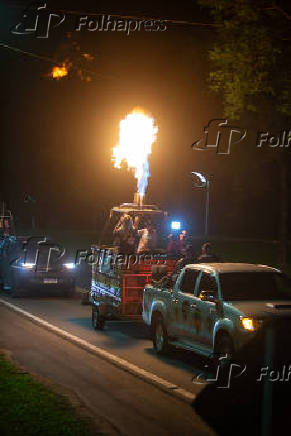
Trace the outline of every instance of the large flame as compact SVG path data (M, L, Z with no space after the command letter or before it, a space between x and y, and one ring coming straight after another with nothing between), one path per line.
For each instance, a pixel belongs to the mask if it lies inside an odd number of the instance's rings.
M152 150L152 144L155 142L158 130L158 126L155 126L154 119L144 113L142 110L134 109L131 113L126 116L120 123L119 143L113 150L113 159L115 168L120 168L122 162L126 161L128 168L134 171L134 175L137 180L137 189L140 199L143 200L148 183L148 179L150 175L148 158Z

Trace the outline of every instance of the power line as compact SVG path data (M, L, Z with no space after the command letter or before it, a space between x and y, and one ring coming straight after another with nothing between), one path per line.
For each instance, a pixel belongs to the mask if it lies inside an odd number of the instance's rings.
M62 61L56 59L41 55L31 52L26 51L13 46L11 46L5 43L0 41L0 47L10 50L17 53L23 54L27 56L46 61L54 65L58 64ZM96 74L96 72L92 71L82 68L82 72L83 71L90 74ZM75 70L75 69L79 69L76 67L72 66L71 68ZM97 75L104 76L100 74L99 74Z
M45 9L49 12L61 13L69 15L86 16L92 17L95 16L109 16L118 18L123 19L146 20L160 21L164 21L168 23L180 25L186 25L196 27L207 27L216 28L221 26L215 23L209 23L198 22L186 20L180 20L162 17L153 17L141 15L130 15L120 14L112 12L94 12L73 10L53 8L49 8ZM20 8L20 5L11 5L8 7ZM30 9L37 9L35 6Z

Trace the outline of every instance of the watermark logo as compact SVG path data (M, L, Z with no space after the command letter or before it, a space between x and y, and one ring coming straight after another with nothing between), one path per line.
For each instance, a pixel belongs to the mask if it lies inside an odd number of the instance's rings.
M55 28L61 25L65 20L65 14L57 14L53 12L49 12L47 9L47 5L48 4L44 3L31 4L24 10L21 21L15 26L11 30L12 33L16 35L33 35L37 38L48 39L51 29Z
M247 137L247 130L239 127L230 125L226 119L212 119L204 129L204 132L201 138L195 141L191 144L191 148L195 150L208 150L215 149L217 154L229 155L231 150L232 145L242 142ZM256 139L256 147L261 149L268 148L288 148L291 143L291 130L286 129L276 133L271 133L268 131L258 131Z
M288 148L291 143L291 131L289 130L283 130L277 134L273 134L268 132L258 132L257 139L257 147L261 149L264 145L265 146L272 148L278 148L276 147L284 148Z
M207 377L206 379L202 373L192 378L192 383L197 384L216 383L217 387L221 389L230 389L231 383L232 380L239 377L246 372L246 365L242 365L237 363L231 363L226 367L222 364L229 359L227 355L226 355L219 358L219 362L214 377ZM206 369L209 365L205 365Z
M192 378L192 383L202 385L209 383L215 384L218 389L230 389L233 381L243 375L247 377L247 365L245 364L232 362L227 365L223 365L225 358L227 361L227 356L223 356L219 358L219 361L214 376L207 376L203 373L196 375ZM258 368L254 374L251 371L252 381L258 383L260 382L265 383L277 383L275 382L283 383L291 381L291 364L285 364L279 368L273 368L269 366ZM203 367L207 368L208 364ZM251 380L248 377L248 382Z
M46 271L58 265L64 258L66 251L64 247L56 243L49 240L46 237L36 236L29 238L23 242L21 247L16 256L10 262L11 267L21 269L25 268L35 271ZM94 265L98 268L111 268L115 267L125 269L130 269L137 265L166 265L166 256L157 254L149 253L139 254L135 253L127 254L118 253L111 249L97 248L93 250L89 249L78 249L75 254L74 262L71 262L76 266L83 264Z
M22 268L29 269L36 271L42 270L43 271L48 271L52 266L56 265L65 254L65 248L58 244L50 241L45 237L38 236L34 236L29 238L23 242L21 249L21 253L15 258L10 261L10 264L13 268L24 269Z
M230 154L231 146L244 140L246 136L247 131L240 128L236 126L229 125L228 120L224 119L212 119L204 129L204 133L202 137L194 142L191 147L196 150L204 150L211 149L215 148L217 154Z
M25 9L22 15L21 21L10 30L15 35L31 35L37 38L47 39L53 29L60 26L66 19L70 31L81 32L85 31L90 32L98 31L107 32L124 32L127 36L137 31L154 32L163 32L167 30L167 24L166 20L142 19L135 17L130 18L107 15L96 13L92 15L77 15L73 20L67 20L72 14L68 13L67 16L61 12L57 13L47 8L47 2L34 2Z

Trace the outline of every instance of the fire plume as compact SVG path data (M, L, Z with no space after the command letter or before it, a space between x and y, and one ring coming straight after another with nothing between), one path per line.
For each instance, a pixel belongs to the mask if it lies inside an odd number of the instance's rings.
M134 109L131 113L127 114L125 118L120 121L119 142L113 149L113 154L112 158L114 163L114 168L120 168L122 162L126 162L129 170L132 170L137 181L137 190L141 203L145 194L148 183L148 179L150 175L148 158L152 150L152 145L156 140L158 128L155 124L154 119L146 114L141 109Z

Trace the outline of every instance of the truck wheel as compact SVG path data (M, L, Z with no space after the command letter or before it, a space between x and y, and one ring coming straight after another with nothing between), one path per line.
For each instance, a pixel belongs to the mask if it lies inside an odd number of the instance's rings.
M105 320L101 318L99 314L99 310L97 308L93 307L92 310L92 325L95 330L103 330L105 325Z
M153 342L154 348L157 354L165 354L167 353L169 349L168 338L167 330L162 317L159 317L155 319L153 327Z

